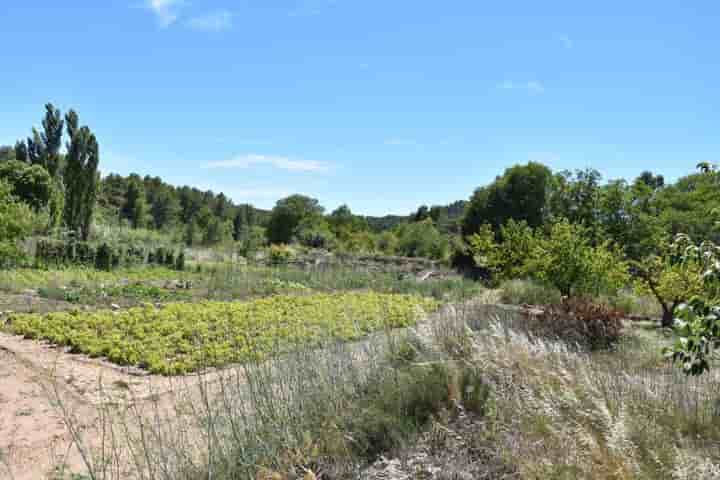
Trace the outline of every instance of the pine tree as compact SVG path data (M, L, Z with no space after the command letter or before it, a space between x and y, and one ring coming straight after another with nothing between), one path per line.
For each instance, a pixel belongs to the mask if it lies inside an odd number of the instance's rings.
M126 190L125 199L121 212L122 217L128 219L132 227L136 229L144 226L146 217L148 212L148 206L146 201L144 188L143 185L137 177L131 177Z

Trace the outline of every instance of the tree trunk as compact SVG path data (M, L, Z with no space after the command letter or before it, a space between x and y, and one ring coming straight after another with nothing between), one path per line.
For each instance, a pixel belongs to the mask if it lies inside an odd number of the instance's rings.
M674 321L673 309L666 307L664 304L662 308L663 312L661 324L663 328L672 328Z

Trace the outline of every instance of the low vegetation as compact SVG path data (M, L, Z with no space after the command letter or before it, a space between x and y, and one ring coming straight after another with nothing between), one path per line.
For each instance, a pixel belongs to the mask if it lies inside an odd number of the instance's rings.
M413 325L426 312L438 307L434 301L418 297L369 293L344 294L319 294L307 296L275 296L244 303L213 302L169 304L160 309L150 306L118 312L107 311L50 313L46 315L19 314L9 317L6 328L12 333L35 339L43 339L92 356L102 356L121 365L139 366L154 373L181 374L202 368L263 359L270 352L283 352L302 344L320 344L331 340L346 341L358 339L376 330Z

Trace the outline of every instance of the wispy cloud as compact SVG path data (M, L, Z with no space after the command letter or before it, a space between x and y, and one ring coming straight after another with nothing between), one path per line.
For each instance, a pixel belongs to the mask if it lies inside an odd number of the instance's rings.
M280 156L273 156L253 154L248 154L232 158L232 159L207 163L204 168L217 169L242 168L248 168L257 165L268 165L279 169L298 172L324 172L330 170L330 164L323 162L312 160L297 159Z
M561 34L557 36L557 38L566 49L570 49L573 48L574 44L573 40L566 34Z
M418 145L418 143L415 139L406 138L392 137L394 138L389 138L384 141L384 145L395 146L403 146Z
M518 82L508 81L504 81L497 86L498 89L505 90L523 90L529 93L534 94L540 94L544 92L545 88L543 84L537 81Z
M230 12L226 10L220 10L192 18L187 21L187 26L194 30L210 32L218 32L228 30L232 28L234 15Z
M183 0L146 0L146 4L147 8L153 11L156 16L161 27L166 28L176 22L178 18L178 12L183 3Z

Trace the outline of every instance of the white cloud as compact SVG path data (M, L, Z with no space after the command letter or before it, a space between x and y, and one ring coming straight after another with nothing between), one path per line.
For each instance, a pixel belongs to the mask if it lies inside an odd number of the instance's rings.
M573 48L574 44L573 40L567 35L566 34L562 34L557 36L558 39L566 49L570 49Z
M218 168L248 168L255 165L269 165L275 168L291 171L304 172L323 172L329 170L330 165L324 162L309 160L295 159L287 157L252 154L248 154L238 156L228 160L206 163L205 168L217 169Z
M159 22L161 27L165 28L175 23L178 18L178 9L183 5L183 0L146 0L147 7L154 12Z
M518 82L508 81L506 80L497 86L498 89L507 90L523 90L530 93L535 94L542 94L545 90L543 84L537 81Z
M192 18L187 22L187 26L192 29L200 31L217 32L228 30L232 27L234 15L230 12L225 10L221 10Z

